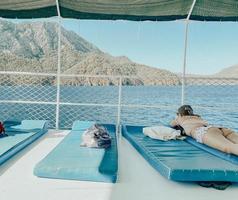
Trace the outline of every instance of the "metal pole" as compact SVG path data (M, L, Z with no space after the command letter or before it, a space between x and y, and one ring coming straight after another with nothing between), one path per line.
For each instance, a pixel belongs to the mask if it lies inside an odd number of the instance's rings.
M120 77L119 80L118 97L118 106L117 121L116 132L117 138L116 142L117 140L118 156L118 162L120 166L121 160L121 144L122 140L121 142L122 137L121 134L121 105L122 89L122 77ZM118 174L118 181L120 181L121 177L121 172L119 167Z
M58 15L58 57L57 62L58 60L57 65L57 87L56 104L56 123L55 125L56 129L59 129L59 114L60 98L60 82L61 66L61 16L60 11L59 2L60 1L56 0L57 11Z
M121 118L121 101L122 85L122 77L119 78L119 83L118 98L118 107L117 122L117 137L120 138L121 136L121 128L120 124Z
M188 40L187 42L188 38L188 28L189 22L190 21L186 20L185 33L185 37L184 52L183 66L182 77L182 92L181 97L182 95L181 101L181 105L184 105L185 99L185 85L186 73L187 57L187 46Z
M197 0L193 0L193 1L188 14L185 22L186 23L185 26L185 35L184 52L183 66L182 75L182 83L181 100L181 104L184 105L185 101L185 92L186 78L186 74L187 58L187 52L188 38L188 34L189 20L195 5L196 1Z

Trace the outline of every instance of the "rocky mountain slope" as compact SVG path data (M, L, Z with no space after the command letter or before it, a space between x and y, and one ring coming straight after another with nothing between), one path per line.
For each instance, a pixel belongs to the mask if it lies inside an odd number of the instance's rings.
M238 64L236 65L234 65L230 67L228 67L220 71L219 73L215 74L215 76L222 77L229 77L238 78Z
M50 22L44 22L24 23L16 24L11 22L0 20L0 52L10 52L18 56L22 56L26 58L37 59L43 58L44 56L49 55L57 50L58 46L58 27L56 23ZM61 39L63 48L67 48L81 52L85 53L93 51L95 52L99 52L101 51L73 32L65 30L66 29L62 28L62 35Z
M122 79L122 83L125 85L176 85L180 83L178 77L174 74L166 70L163 70L135 63L126 57L114 57L102 51L73 32L62 29L61 44L61 49L62 53L61 58L61 69L62 73L67 74L103 75L109 76L113 75L120 76L129 76ZM0 20L0 71L16 71L33 72L56 73L57 69L57 60L58 36L57 32L58 28L57 24L52 22L38 22L21 24L16 24L11 22ZM100 79L98 78L90 78L74 77L72 78L62 78L62 84L67 85L114 85L118 84L118 79L109 77ZM47 77L37 77L18 78L7 75L2 75L0 78L0 83L9 85L20 84L25 84L27 79L27 84L33 83L36 84L55 84L55 79ZM135 76L132 78L128 77L130 76Z

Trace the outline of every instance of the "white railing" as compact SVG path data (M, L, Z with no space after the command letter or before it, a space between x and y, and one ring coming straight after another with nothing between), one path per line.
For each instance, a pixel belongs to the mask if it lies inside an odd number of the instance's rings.
M152 123L156 123L162 120L164 114L169 110L170 114L175 114L177 109L180 104L181 94L180 89L181 85L174 86L178 92L173 93L167 98L163 92L170 92L164 89L161 94L152 94L156 91L161 92L152 86L152 91L144 91L143 95L135 90L143 86L127 86L123 85L123 80L128 78L133 79L137 79L141 77L135 76L88 75L82 74L60 74L60 82L55 81L49 85L43 85L33 81L38 77L51 77L56 79L57 74L53 73L42 73L7 71L0 71L1 76L0 105L5 105L5 119L12 118L16 115L19 117L25 117L34 119L39 118L41 119L46 118L52 121L52 127L70 128L71 123L79 116L79 112L85 112L85 119L97 119L97 116L93 116L96 110L99 109L98 114L101 108L105 116L101 116L101 121L107 123L116 123L119 132L121 123L131 123L132 118L142 114L146 117L137 120L140 124L151 120L150 115L159 117ZM196 110L212 110L217 112L228 111L234 111L235 102L233 93L235 92L238 85L238 78L204 77L187 77L186 82L185 95L188 96L186 103L191 103ZM113 79L117 81L117 85L111 88L108 86L108 91L112 91L113 97L111 100L104 101L103 96L108 94L100 93L102 101L94 100L87 91L82 93L70 94L66 97L60 98L62 93L67 89L68 85L63 83L64 78L71 79L76 77L103 79ZM204 91L204 87L214 87L222 93L227 93L226 98L230 95L226 90L232 90L231 95L234 106L227 106L230 101L218 102L216 98L208 94ZM34 77L25 84L14 83L14 81L18 81L18 77ZM7 80L3 82L4 76L9 76L13 78L13 83L8 85ZM12 109L16 105L20 105L20 109L24 111L23 115L18 109ZM84 100L72 99L72 97L85 96ZM166 97L165 101L170 101L166 103L161 100L155 101L160 98ZM85 88L79 86L73 86L78 89ZM11 97L4 96L7 91ZM59 125L66 119L67 122L60 126ZM57 100L57 90L59 95L59 100ZM156 87L169 87L165 85ZM58 83L62 87L57 87ZM146 99L141 102L140 99ZM134 94L130 93L134 90ZM125 115L129 115L128 119ZM167 111L164 113L161 111ZM109 118L114 120L108 120ZM193 93L191 98L191 93Z
M22 93L24 94L17 99L0 99L0 103L7 104L25 104L52 105L56 106L55 123L55 128L59 127L60 115L60 106L86 106L112 107L117 109L116 123L118 128L120 126L121 116L121 108L155 108L159 109L164 108L168 108L169 106L162 105L156 104L152 105L142 104L135 104L137 103L130 104L126 104L122 102L122 83L123 79L135 79L139 77L135 76L122 76L100 75L70 74L59 74L62 79L65 78L83 77L84 78L109 78L118 80L118 88L117 101L113 103L102 103L98 102L96 103L78 102L64 101L60 99L60 94L61 90L60 86L60 82L56 81L56 85L50 85L58 88L52 92L48 92L47 96L54 96L53 100L50 101L40 100L37 93L33 98L25 96L26 91L21 91L24 89L17 91L12 91L18 95ZM44 73L28 72L6 71L0 71L0 75L9 75L15 77L15 76L40 77L54 77L56 78L58 74L55 73ZM29 86L27 89L27 93L31 93ZM4 85L4 84L0 87L7 87L8 84ZM42 87L46 87L48 86L43 86L39 85ZM22 86L19 83L18 86ZM39 94L39 96L41 95L43 94ZM35 85L39 86L38 84Z

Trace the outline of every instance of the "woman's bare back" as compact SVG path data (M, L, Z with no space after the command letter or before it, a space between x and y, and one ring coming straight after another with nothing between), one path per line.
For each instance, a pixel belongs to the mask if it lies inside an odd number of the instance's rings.
M180 116L180 115L176 117L176 119L171 122L172 127L173 126L180 125L184 130L186 134L187 135L192 136L194 130L199 127L208 126L208 122L202 119L201 117L197 116Z

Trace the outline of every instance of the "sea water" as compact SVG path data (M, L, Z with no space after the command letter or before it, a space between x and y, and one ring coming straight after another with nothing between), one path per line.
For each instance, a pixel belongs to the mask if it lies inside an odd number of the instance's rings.
M120 120L121 124L140 125L146 125L167 124L175 117L177 108L181 105L181 86L123 86L121 92L121 106L118 110L119 96L119 88L116 86L61 86L60 93L60 128L70 128L74 120L93 120L102 123L111 123L115 124L118 120L118 113L121 117ZM56 108L56 87L52 86L0 86L0 100L9 101L23 101L20 103L0 103L0 120L15 119L21 120L24 119L45 119L50 121L53 128L55 124ZM236 129L238 128L238 86L229 86L225 85L215 86L187 86L185 89L185 103L193 106L196 113L200 115L212 124L222 125ZM27 103L28 101L36 103L33 104Z

